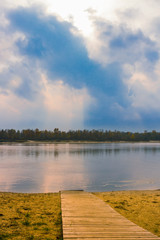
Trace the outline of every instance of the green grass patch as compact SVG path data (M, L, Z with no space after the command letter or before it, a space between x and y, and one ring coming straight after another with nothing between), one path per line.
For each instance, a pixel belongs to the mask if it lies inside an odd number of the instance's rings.
M18 240L22 239L29 240L35 239L34 240L48 239L53 240L62 239L61 220L60 197L59 193L35 194L11 193L0 193L0 207L1 205L0 214L0 240L13 239Z
M158 190L156 191L121 191L111 192L95 193L95 195L102 199L108 204L121 214L133 222L158 236L160 236L160 191Z

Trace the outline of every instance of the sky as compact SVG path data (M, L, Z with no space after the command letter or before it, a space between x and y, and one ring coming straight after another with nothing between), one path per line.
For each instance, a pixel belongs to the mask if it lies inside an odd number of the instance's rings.
M160 131L160 30L160 0L83 0L79 1L69 0L13 0L0 1L0 129L18 129L35 128L52 130L57 127L62 130L77 129L105 129L131 131L155 130Z

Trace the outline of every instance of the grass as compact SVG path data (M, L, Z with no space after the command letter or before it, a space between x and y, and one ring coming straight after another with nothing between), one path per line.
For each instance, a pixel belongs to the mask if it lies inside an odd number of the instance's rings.
M18 240L22 239L27 240L39 240L43 239L48 240L62 240L61 218L60 199L60 193L34 194L12 193L0 193L0 240L13 239ZM160 191L118 191L114 192L93 193L98 197L102 199L131 221L155 234L155 235L160 236Z
M62 240L61 220L60 199L60 193L36 194L4 193L0 193L0 240L13 239L18 240L22 239L29 240L39 240L43 239L48 240Z
M108 204L121 214L133 222L158 236L160 236L160 191L158 190L156 191L125 191L111 192L95 193L95 195L102 199Z

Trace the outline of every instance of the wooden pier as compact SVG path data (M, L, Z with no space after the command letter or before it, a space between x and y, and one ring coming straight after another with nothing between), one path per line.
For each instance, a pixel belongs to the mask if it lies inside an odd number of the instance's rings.
M62 223L63 231L63 240L93 240L97 239L104 240L155 240L160 238L147 231L128 220L124 217L118 213L107 204L100 199L94 195L90 193L82 191L62 191L61 194Z

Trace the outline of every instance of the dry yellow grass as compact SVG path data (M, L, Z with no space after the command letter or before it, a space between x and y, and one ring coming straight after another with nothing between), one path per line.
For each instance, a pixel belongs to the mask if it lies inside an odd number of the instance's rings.
M28 240L42 240L40 239L53 240L62 239L61 219L60 198L60 193L36 194L10 193L0 193L0 240L12 239L17 240L23 239ZM99 197L114 208L123 215L138 225L150 231L159 236L160 236L160 191L119 191L114 192L94 193Z
M95 193L95 194L120 213L127 218L138 225L151 232L158 236L160 236L160 191L156 190L158 191L121 191L111 192Z
M31 194L9 193L0 193L0 240L4 239L13 239L17 240L21 239L30 240L43 240L41 239L49 240L62 239L61 222L60 197L59 193L37 194Z

